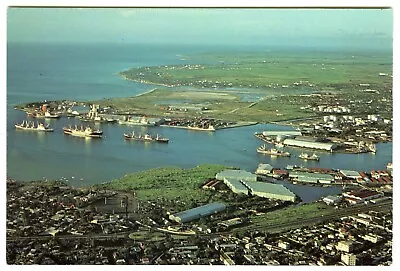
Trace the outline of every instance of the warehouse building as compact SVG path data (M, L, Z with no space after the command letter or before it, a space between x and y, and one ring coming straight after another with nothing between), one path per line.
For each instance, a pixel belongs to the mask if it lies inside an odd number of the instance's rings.
M226 178L225 177L224 182L232 191L233 192L237 194L243 194L248 195L249 193L249 189L244 185L242 181L236 179Z
M204 217L212 215L225 210L226 206L221 203L216 202L201 206L181 212L175 214L171 214L168 219L175 221L179 223L183 223L187 222Z
M334 181L334 177L333 176L329 174L318 173L314 173L295 171L291 171L289 174L289 178L300 182L313 183L317 184L318 183L325 184L329 184Z
M273 136L300 136L303 134L299 131L289 130L291 131L263 131L262 134L264 136L268 136L266 137Z
M296 199L296 195L284 186L279 184L266 183L262 182L244 182L244 183L250 190L252 195L253 195L266 198L275 199L285 201L290 201L294 202Z
M269 164L262 164L262 163L258 165L258 168L257 168L255 173L258 174L260 174L265 175L270 174L273 169L273 167Z
M285 201L290 201L294 202L296 199L296 195L284 186L279 184L266 183L264 182L247 181L225 178L224 182L234 193L239 194L252 195L267 198L280 200Z
M295 139L285 139L283 142L285 145L290 146L306 148L323 150L332 151L336 148L337 148L337 145L332 143L317 142L307 141Z
M244 170L225 170L218 173L216 175L216 179L220 180L224 180L225 178L232 179L247 181L257 181L257 175L256 175Z
M339 172L344 176L351 179L356 179L354 180L360 179L362 178L360 174L359 173L359 172L351 170L340 170Z
M328 196L327 196L323 198L323 202L324 202L328 205L334 205L340 203L342 200L342 196L340 195L330 195Z
M352 204L356 204L361 203L374 199L378 198L383 197L384 194L383 193L370 190L362 189L364 190L353 191L347 192L343 192L342 194L345 200Z

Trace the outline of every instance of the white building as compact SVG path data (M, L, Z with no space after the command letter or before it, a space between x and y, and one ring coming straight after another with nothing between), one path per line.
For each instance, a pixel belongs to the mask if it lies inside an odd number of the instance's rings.
M337 243L336 248L339 251L350 252L352 250L352 246L353 242L351 241L341 241Z
M374 234L367 234L363 236L363 239L369 241L373 243L377 243L382 237L378 235Z
M257 174L261 174L265 175L271 173L271 172L273 169L273 167L269 164L261 164L263 163L259 164L257 169L255 173Z
M279 241L278 243L278 247L284 249L290 249L290 244L287 242L283 241Z
M340 195L333 196L331 195L329 196L327 196L323 198L323 201L328 205L333 205L338 203L341 202L342 198L342 196Z
M341 257L342 262L346 264L348 266L355 266L356 264L356 255L352 254L342 254Z
M314 149L319 149L323 150L332 151L337 147L337 145L332 143L314 142L301 140L295 139L285 139L283 142L285 145L299 147Z

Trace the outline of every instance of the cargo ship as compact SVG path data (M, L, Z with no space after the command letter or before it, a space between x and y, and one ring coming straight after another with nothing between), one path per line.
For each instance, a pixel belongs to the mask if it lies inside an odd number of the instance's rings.
M146 126L155 126L157 125L153 122L151 122L144 116L139 119L136 119L128 118L125 120L119 120L118 123L124 125L129 125Z
M81 126L80 130L76 125L73 129L70 125L69 127L65 127L63 128L64 134L66 134L79 137L86 137L101 138L103 133L103 131L99 130L94 130L90 127L88 125L85 129Z
M187 126L187 128L191 130L202 131L211 131L213 132L217 130L213 127L215 126L210 125L206 127L191 126Z
M289 152L281 151L274 148L270 149L267 149L265 145L263 145L259 147L258 146L257 151L258 153L267 154L275 156L279 156L288 157L291 155Z
M34 123L35 122L31 122L23 121L23 122L19 124L15 124L15 128L22 130L37 131L49 132L53 132L54 130L51 128L49 128L49 124L45 126L43 123L39 123L38 121L36 127Z
M140 134L139 135L135 135L135 133L133 130L132 133L128 134L124 133L124 138L127 140L133 140L140 141L151 142L168 143L170 139L162 137L157 134L156 138L147 133L144 136Z
M314 160L319 161L320 157L314 153L311 155L310 155L307 153L302 152L299 156L299 158L301 158L305 160Z
M97 116L93 118L89 118L81 116L80 115L79 119L84 122L92 122L109 123L116 123L117 121L118 120L114 119L105 118Z

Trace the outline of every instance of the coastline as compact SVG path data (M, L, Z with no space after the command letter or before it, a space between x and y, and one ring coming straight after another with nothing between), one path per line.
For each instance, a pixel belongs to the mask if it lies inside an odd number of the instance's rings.
M131 81L138 83L150 85L162 86L170 88L171 87L176 87L173 85L163 84L151 82L152 81L141 80L130 78L127 76L120 73L117 73L119 76L126 80Z
M142 93L140 93L132 97L139 97L144 95L149 94L157 90L159 88L154 88L150 90Z

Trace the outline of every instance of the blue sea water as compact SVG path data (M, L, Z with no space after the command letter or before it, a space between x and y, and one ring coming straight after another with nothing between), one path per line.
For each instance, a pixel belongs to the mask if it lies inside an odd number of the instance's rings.
M62 99L93 100L114 97L122 97L133 96L153 89L155 85L147 85L125 80L116 74L131 67L190 63L199 63L202 58L196 58L197 54L208 52L221 52L225 48L217 47L213 48L198 46L171 46L132 44L29 44L9 43L7 47L7 176L21 180L59 179L65 177L72 184L77 186L105 182L123 176L128 173L157 167L172 166L187 168L206 163L213 163L240 167L253 172L259 163L269 163L275 167L283 167L288 164L332 168L338 168L359 170L384 169L387 163L392 161L392 143L378 144L378 154L332 154L320 153L321 157L320 162L298 160L296 156L302 151L294 149L290 151L294 154L291 158L275 158L258 154L255 150L261 143L253 134L266 129L287 129L276 125L260 125L222 130L212 133L160 127L142 128L143 132L147 129L152 133L158 133L170 138L170 144L148 144L140 142L126 142L121 135L132 128L115 124L98 124L104 132L104 138L99 140L76 138L63 135L62 126L69 124L79 124L79 120L71 119L45 120L56 130L52 134L40 134L14 130L14 124L26 119L26 113L12 109L16 104L25 102ZM186 57L183 63L182 55L194 57Z

